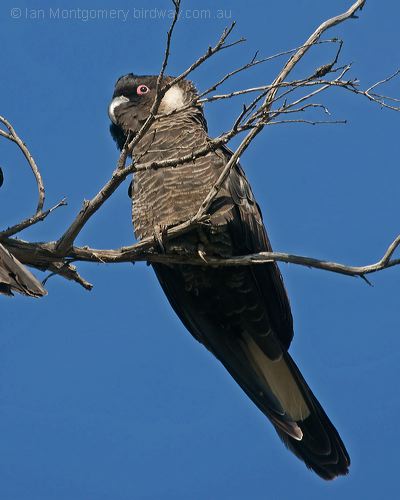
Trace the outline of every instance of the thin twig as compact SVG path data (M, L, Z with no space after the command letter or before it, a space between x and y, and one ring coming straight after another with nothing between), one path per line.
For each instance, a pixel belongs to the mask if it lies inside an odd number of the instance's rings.
M319 26L298 51L295 52L272 83L272 89L268 94L262 106L263 111L268 112L274 101L280 83L284 81L297 64L304 56L309 49L320 37L328 29L352 17L356 11L360 9L364 6L365 0L357 0L347 11L324 22ZM267 112L266 120L261 120L249 131L225 166L222 172L201 205L193 220L198 220L206 213L232 169L236 164L239 158L270 119Z
M40 212L31 217L24 220L19 223L14 225L0 232L0 237L9 237L16 234L29 227L39 222L44 220L50 214L58 208L62 206L67 206L66 198L64 198L54 206L44 212Z
M234 42L227 44L225 43L227 39L233 30L235 26L235 21L229 27L225 28L221 36L216 45L212 47L210 46L205 53L201 56L191 65L177 77L171 80L166 86L167 90L168 89L175 85L185 78L207 60L218 52L224 49L232 47L245 41L243 37L239 39Z
M275 79L273 83L274 86L284 81L298 63L304 56L312 45L317 42L323 33L329 29L345 21L354 16L357 11L363 8L366 0L357 0L347 11L324 22L317 28L304 44L287 62L279 74ZM268 96L263 106L267 111L275 97L277 90L276 86Z
M268 125L278 125L283 124L300 123L312 125L317 125L330 124L328 125L337 124L347 124L347 120L317 120L311 121L313 120L298 119L295 119L291 120L277 120L269 121Z
M348 90L356 94L364 96L369 99L369 100L378 104L382 107L390 109L396 111L400 111L400 106L394 106L389 104L385 102L385 99L394 102L400 102L400 100L375 93L375 92L371 93L371 90L375 89L383 84L388 82L396 77L400 74L400 69L391 75L384 79L377 82L365 90L361 90L351 85L344 87Z

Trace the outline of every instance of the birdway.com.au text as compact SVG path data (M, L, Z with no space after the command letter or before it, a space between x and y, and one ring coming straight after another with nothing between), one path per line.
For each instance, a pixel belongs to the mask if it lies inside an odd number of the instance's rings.
M80 21L84 22L95 21L120 21L125 22L139 20L164 20L173 19L175 13L174 9L147 8L119 9L84 9L78 8L70 9L54 8L38 9L13 7L10 11L10 18L15 19L37 21L51 20L58 21ZM233 18L231 9L183 9L179 14L179 19L196 20L229 19Z

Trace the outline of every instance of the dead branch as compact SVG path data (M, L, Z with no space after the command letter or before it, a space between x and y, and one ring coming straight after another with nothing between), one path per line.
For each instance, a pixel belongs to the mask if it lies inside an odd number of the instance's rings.
M320 37L328 29L350 18L360 9L364 6L366 0L357 0L346 12L330 19L322 23L307 40L291 57L275 79L272 84L272 88L268 93L266 98L260 109L265 112L265 118L258 121L242 141L224 168L220 176L201 205L194 218L196 220L203 215L208 210L230 172L241 156L255 138L261 131L270 119L269 112L279 88L279 84L284 81L297 64L304 56L309 49Z
M0 122L5 125L9 132L9 134L0 129L0 135L13 142L17 145L25 157L35 177L38 189L38 201L36 210L35 215L38 215L42 210L44 205L45 195L45 190L42 178L39 170L34 159L26 145L18 135L13 127L9 121L4 117L0 115Z
M9 237L16 234L29 227L33 225L46 219L48 215L49 215L58 208L62 206L67 206L66 198L64 198L54 206L44 212L40 212L31 217L24 220L0 232L0 238L5 237Z
M400 111L400 106L395 106L391 105L386 102L387 100L393 102L400 102L400 99L398 99L380 94L371 91L384 84L390 81L396 77L400 74L400 68L391 75L377 82L369 87L368 89L364 90L357 89L355 85L350 84L343 86L348 90L358 95L362 95L371 101L378 104L382 107L390 109L396 111Z
M52 262L47 269L52 272L43 280L43 285L53 276L61 276L69 281L73 281L79 284L84 288L89 291L93 288L93 285L83 278L78 272L75 266L67 262Z
M54 243L30 243L14 239L7 239L3 240L4 245L23 263L41 269L56 269L56 273L80 283L89 290L92 286L79 276L71 262L84 261L104 264L143 261L155 263L182 264L201 266L237 266L261 264L271 262L280 262L318 269L354 277L362 277L392 267L400 265L400 258L392 259L395 251L400 245L400 235L398 235L388 247L381 259L375 263L362 266L351 266L339 263L293 254L278 252L262 252L254 254L225 258L219 258L212 256L185 255L171 254L161 254L157 252L157 244L153 238L147 238L136 244L118 249L94 249L87 247L74 247L69 250L64 263L55 260ZM175 229L175 237L179 232Z

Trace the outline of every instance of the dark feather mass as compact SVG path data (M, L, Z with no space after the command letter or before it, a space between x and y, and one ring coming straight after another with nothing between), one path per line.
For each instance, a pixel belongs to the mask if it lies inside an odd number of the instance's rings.
M152 266L172 307L191 334L215 355L258 408L269 418L285 445L322 478L328 479L347 474L350 460L341 438L310 389L288 352L293 335L293 324L289 302L279 269L275 262L241 267L219 267L156 264ZM153 236L160 228L186 221L195 214L231 156L228 148L221 148L193 161L174 168L142 171L135 174L132 190L133 206L132 215L137 238ZM237 164L223 185L210 208L210 224L168 241L165 245L168 253L199 254L222 257L237 256L271 250L261 213L242 168ZM187 108L156 120L134 149L132 158L136 162L158 161L185 155L205 145L208 139L205 119L201 105L186 106L196 95L196 90L190 82L184 80L167 91L161 102L159 113L167 113L180 108ZM121 149L128 132L136 133L147 118L155 96L157 76L136 76L130 73L117 81L109 111L112 135ZM149 90L141 94L141 86Z
M31 272L27 269L0 243L0 294L9 295L13 295L13 292L16 292L33 297L40 297L48 294L40 282L35 278Z

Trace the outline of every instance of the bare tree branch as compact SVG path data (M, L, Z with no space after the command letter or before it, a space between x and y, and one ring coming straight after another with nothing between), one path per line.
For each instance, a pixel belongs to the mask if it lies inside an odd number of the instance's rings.
M45 191L43 181L39 170L34 159L26 145L18 135L15 130L11 124L7 119L0 115L0 122L5 125L9 132L7 133L0 129L0 135L15 143L19 148L25 157L35 177L38 189L38 202L35 214L39 214L42 210L44 205L45 195Z
M37 223L42 221L55 210L60 207L67 205L66 198L64 198L54 206L44 212L40 212L31 217L24 220L19 223L4 230L0 232L0 238L5 237L9 237L16 234L21 231Z
M351 266L339 263L293 254L278 252L262 252L248 255L226 258L219 258L211 256L201 257L197 255L157 254L157 245L151 237L134 245L123 247L117 250L99 249L94 249L87 247L74 247L70 249L64 263L56 261L52 248L53 244L31 243L13 239L4 239L2 243L23 263L41 269L56 269L56 273L83 284L85 288L90 289L91 285L77 275L75 268L71 265L71 261L81 261L101 263L116 263L142 261L157 263L184 264L203 266L238 266L260 264L271 262L280 262L294 264L350 276L362 277L388 268L400 265L400 258L392 259L394 252L400 245L400 235L398 235L388 247L381 259L375 263L362 266ZM63 271L63 266L67 266Z
M366 0L357 0L346 12L325 21L318 27L299 50L289 59L279 74L275 79L273 83L274 87L268 96L263 106L265 110L268 110L272 103L278 89L276 85L284 81L297 64L301 60L312 45L317 41L318 41L322 34L329 29L345 21L354 16L357 11L363 8Z
M117 167L114 171L111 178L95 196L89 201L84 201L82 208L72 223L54 247L59 256L65 255L68 249L71 247L77 236L83 228L86 223L90 218L116 190L129 174L130 170L125 168L121 169L118 161Z
M228 98L250 92L264 90L268 90L272 88L271 85L250 89L245 89L220 96L213 96L203 99L203 97L214 91L229 79L241 72L249 69L255 66L295 52L303 46L283 51L278 53L258 60L256 58L258 54L256 53L251 60L247 63L234 70L232 70L206 90L199 94L198 98L187 105L190 106L198 102L202 103L209 102L223 98ZM341 48L343 41L335 38L316 42L313 44L339 43ZM339 55L340 49L337 53L335 61L332 66L336 63Z
M300 124L300 123L312 125L322 125L329 124L327 125L347 124L347 120L314 120L298 119L294 119L292 120L283 120L271 121L270 120L269 125L275 125L288 124L295 123Z
M361 90L350 84L344 87L349 91L359 95L365 96L367 98L371 101L376 103L383 107L396 111L400 111L400 106L394 106L389 104L384 101L387 100L394 102L400 102L400 99L395 98L382 95L371 91L397 77L400 73L400 69L399 69L393 73L393 74L386 78L377 82L365 90Z
M362 8L365 4L365 0L357 0L346 12L330 19L322 23L299 49L290 58L272 84L272 89L268 93L264 103L261 109L266 112L265 119L259 121L243 140L227 163L218 179L201 205L194 218L196 220L202 216L208 210L224 182L232 169L239 159L239 158L270 119L268 113L279 88L279 84L284 81L297 64L304 56L309 49L320 37L326 30L352 17L356 11Z
M77 283L87 290L90 291L93 287L93 285L83 278L77 271L75 266L67 262L52 262L46 269L52 271L43 281L43 285L53 276L61 276L70 281L73 281Z

